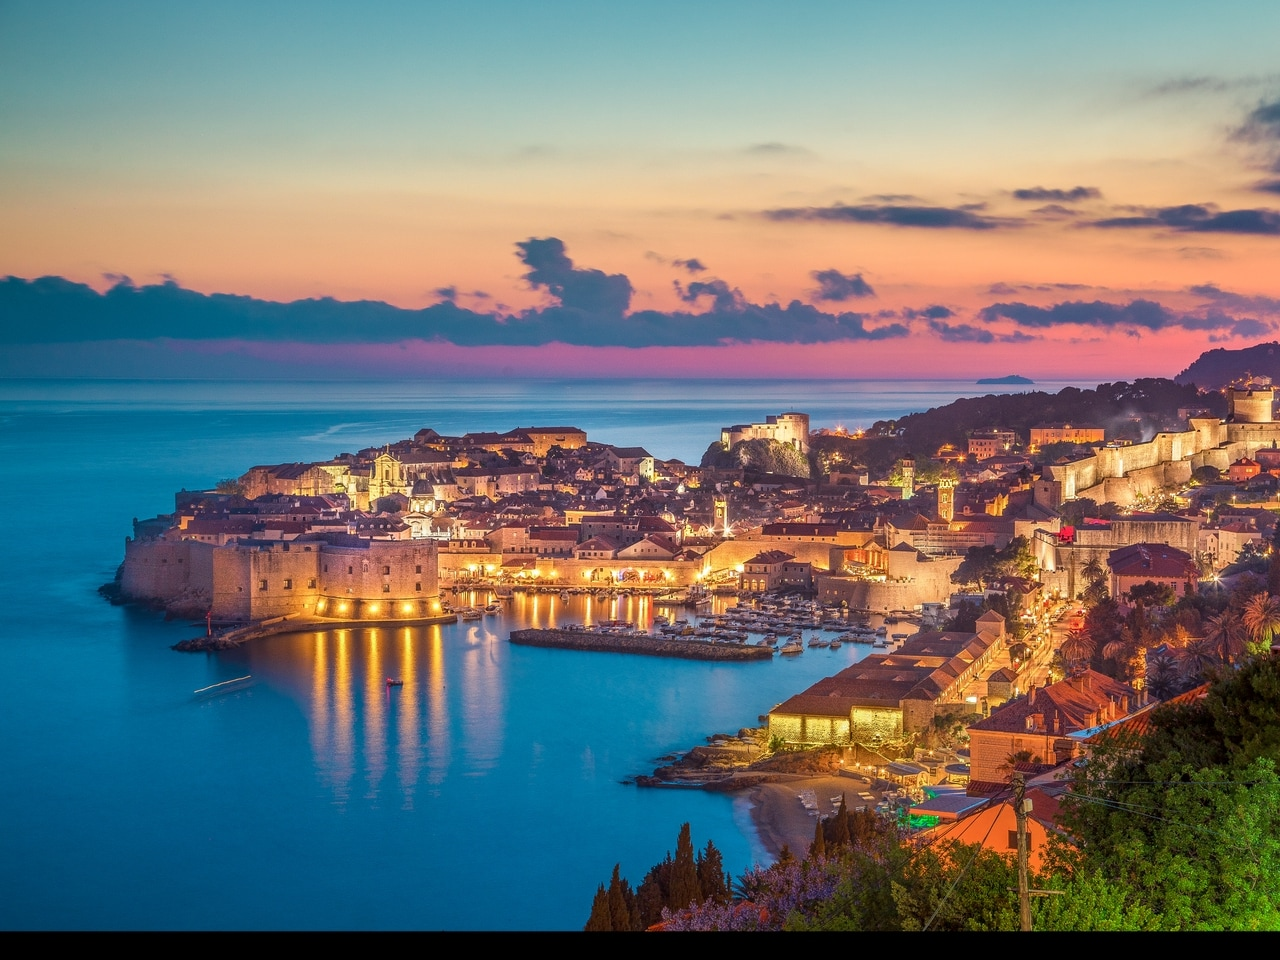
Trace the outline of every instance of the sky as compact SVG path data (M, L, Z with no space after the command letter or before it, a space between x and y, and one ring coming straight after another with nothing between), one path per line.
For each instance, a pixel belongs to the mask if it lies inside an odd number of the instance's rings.
M1280 3L942 3L590 3L112 3L0 1L0 376L388 375L957 377L1007 375L1076 380L1175 375L1205 350L1274 340L1280 317Z

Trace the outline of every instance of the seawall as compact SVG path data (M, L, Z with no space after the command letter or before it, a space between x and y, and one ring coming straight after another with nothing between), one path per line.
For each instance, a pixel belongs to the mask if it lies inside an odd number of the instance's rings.
M611 652L714 661L747 661L770 660L774 655L773 648L693 639L674 640L653 636L632 636L575 630L531 629L514 631L510 635L510 641L515 644L595 652Z

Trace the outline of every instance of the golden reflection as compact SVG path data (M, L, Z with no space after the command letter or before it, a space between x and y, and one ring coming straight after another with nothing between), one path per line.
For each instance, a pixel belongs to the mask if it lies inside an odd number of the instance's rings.
M423 737L426 733L421 721L423 686L418 667L417 642L428 641L420 629L406 627L401 630L401 664L398 676L403 680L403 686L395 689L387 686L387 703L395 708L395 726L397 737L397 771L402 800L402 808L411 810L419 776ZM433 627L428 630L439 634L439 627Z
M366 630L366 653L364 673L364 693L365 707L363 748L365 760L366 799L377 798L379 785L385 773L387 762L386 726L389 703L389 689L386 684L387 675L383 671L383 661L380 651L381 633L377 628Z
M442 783L446 778L451 759L451 743L444 658L444 636L442 628L438 625L427 627L427 676L423 685L426 691L427 735L427 782L434 785Z

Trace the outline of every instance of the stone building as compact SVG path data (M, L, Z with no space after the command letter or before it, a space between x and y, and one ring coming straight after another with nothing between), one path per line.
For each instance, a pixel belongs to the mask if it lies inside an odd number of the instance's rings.
M767 416L764 423L742 424L722 428L721 443L725 450L731 449L733 445L746 440L761 439L773 440L793 447L802 453L808 454L809 448L809 415L792 411L773 416Z
M965 699L965 689L979 677L1005 642L1005 623L999 615L989 611L979 619L977 633L931 632L916 634L891 653L871 655L776 706L768 715L769 735L794 744L869 742L878 737L893 738L925 730L937 716L972 711Z
M1012 758L1025 751L1034 763L1056 764L1072 758L1079 753L1079 742L1068 735L1093 728L1129 715L1146 701L1132 688L1090 669L1081 674L1031 691L1026 695L1010 701L987 717L969 726L970 746L970 792L981 792L991 785L1008 781L1013 769Z

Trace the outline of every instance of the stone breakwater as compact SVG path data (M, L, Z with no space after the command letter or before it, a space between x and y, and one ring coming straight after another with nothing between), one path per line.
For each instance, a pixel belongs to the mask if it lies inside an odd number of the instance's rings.
M596 652L615 652L654 656L716 661L755 661L772 659L774 652L772 648L692 639L671 639L649 635L638 636L579 630L547 629L514 630L510 635L510 641L516 644Z

